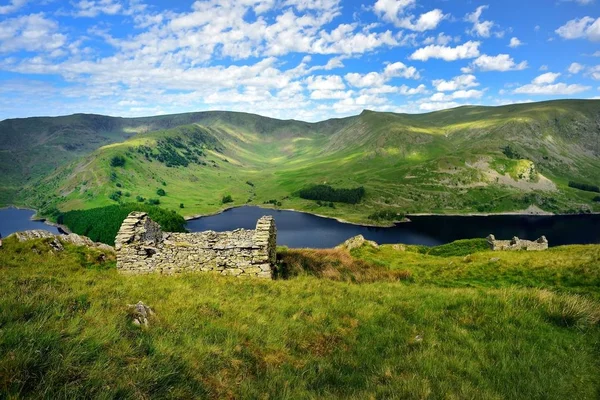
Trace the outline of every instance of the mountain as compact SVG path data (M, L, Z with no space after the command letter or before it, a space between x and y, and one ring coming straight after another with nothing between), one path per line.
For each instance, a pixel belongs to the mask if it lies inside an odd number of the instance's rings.
M163 206L178 210L186 215L214 212L230 205L276 203L282 206L357 221L381 222L381 218L394 219L396 213L438 212L447 213L515 211L529 209L562 212L600 211L597 193L568 187L571 181L591 187L600 183L600 100L562 100L495 107L472 106L416 115L365 111L357 116L312 123L291 120L283 121L251 114L228 112L205 112L142 118L116 118L91 115L1 121L0 126L0 151L4 154L14 148L15 162L2 162L4 199L40 208L57 207L63 210L100 206L139 199L158 199ZM357 204L318 202L298 197L298 191L314 185L328 185L336 189L365 187L365 197ZM221 204L225 195L231 195L233 203ZM18 140L11 140L18 132L22 135Z

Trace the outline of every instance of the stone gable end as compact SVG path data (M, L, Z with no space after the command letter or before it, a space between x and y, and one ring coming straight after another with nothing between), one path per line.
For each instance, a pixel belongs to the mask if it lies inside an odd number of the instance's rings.
M210 272L243 277L272 278L276 256L276 229L273 217L264 215L257 221L256 230L237 229L225 232L208 231L195 233L174 233L162 232L160 226L149 218L146 212L131 212L124 221L116 237L115 244L118 271L125 274L137 274L154 273L171 274L189 272Z

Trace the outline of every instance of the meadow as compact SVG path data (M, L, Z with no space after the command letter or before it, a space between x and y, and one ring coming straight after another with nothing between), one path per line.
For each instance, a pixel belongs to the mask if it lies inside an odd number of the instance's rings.
M20 243L8 238L0 252L0 398L174 398L345 399L349 398L414 399L598 399L600 391L600 246L566 246L543 252L500 253L483 250L477 242L427 248L398 245L376 249L365 246L352 251L279 249L278 279L270 281L197 274L173 276L122 276L116 272L114 258L89 249L67 246L65 251L53 254L44 240ZM131 324L126 307L141 300L156 311L147 330Z

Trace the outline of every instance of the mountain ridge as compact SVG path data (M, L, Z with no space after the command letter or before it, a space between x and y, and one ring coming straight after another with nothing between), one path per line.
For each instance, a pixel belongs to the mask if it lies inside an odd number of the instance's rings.
M569 179L596 185L600 177L600 100L561 100L496 107L472 106L421 114L400 114L365 110L356 116L313 122L275 119L249 113L214 111L128 119L85 114L63 117L71 126L46 125L37 139L46 139L37 147L52 151L80 128L84 133L73 151L63 148L61 154L68 153L62 163L30 175L29 182L13 193L13 202L41 208L58 207L64 210L112 204L111 196L118 191L147 199L157 197L154 192L165 183L167 195L159 199L166 208L177 209L184 203L186 215L208 213L224 208L219 199L227 194L233 195L235 205L280 202L282 206L365 223L370 215L382 209L415 213L422 212L453 213L513 211L533 206L552 212L584 212L599 211L592 194L569 188ZM293 195L301 187L324 183L341 188L364 186L367 190L367 198L359 205L336 204L336 208L326 208ZM127 162L124 168L109 167L110 157L122 156ZM220 145L204 147L206 142L189 143L194 134ZM0 138L7 133L0 122ZM148 182L154 182L155 188L146 188ZM12 176L23 177L13 169Z

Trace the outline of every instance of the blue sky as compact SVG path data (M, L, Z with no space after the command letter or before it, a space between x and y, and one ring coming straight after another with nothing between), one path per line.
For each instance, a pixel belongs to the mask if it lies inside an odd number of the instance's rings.
M350 1L320 0L159 1L155 0L4 0L0 2L0 119L44 115L61 115L81 112L125 116L139 116L215 109L245 111L275 117L313 121L356 114L365 109L399 112L420 113L468 104L496 105L563 98L600 98L600 0L505 0L501 1L393 0Z

